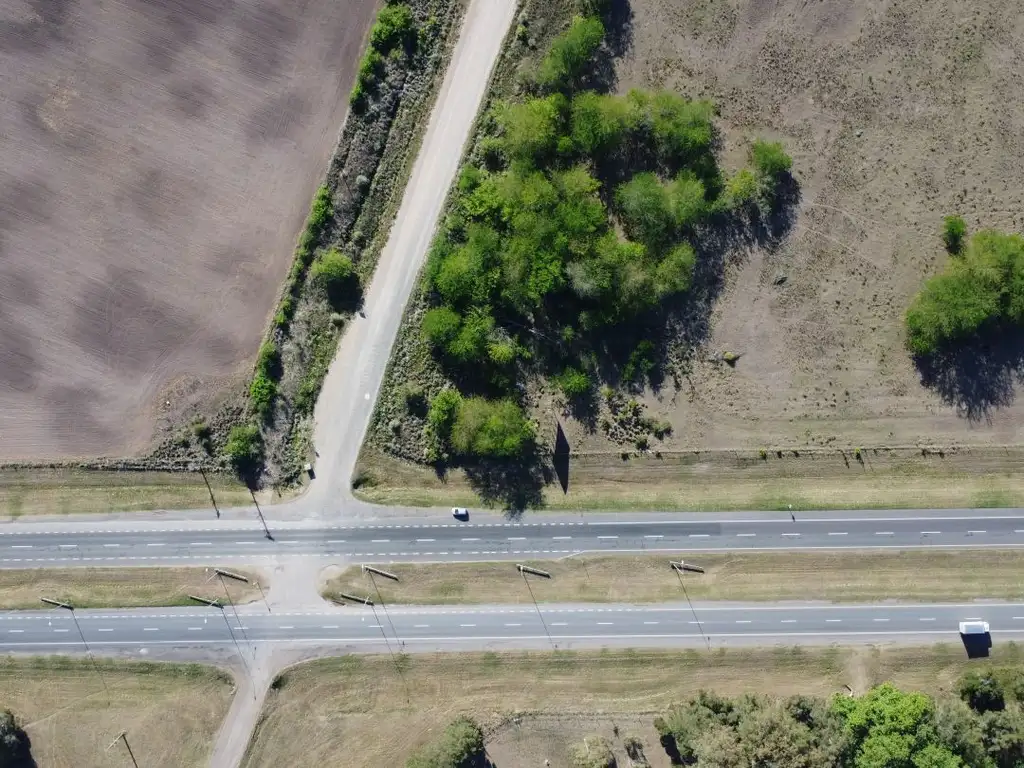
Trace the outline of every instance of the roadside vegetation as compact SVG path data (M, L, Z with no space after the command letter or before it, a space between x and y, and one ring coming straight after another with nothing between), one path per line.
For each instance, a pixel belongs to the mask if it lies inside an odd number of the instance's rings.
M550 573L551 579L535 580L529 592L512 562L448 563L444 568L423 564L389 564L381 566L401 577L399 582L377 579L374 583L356 566L328 578L323 594L328 598L338 598L341 592L376 595L389 604L513 604L537 602L596 602L651 603L682 600L739 601L818 600L840 603L897 601L947 602L982 598L1015 599L1021 595L1018 575L1024 568L1024 551L979 550L834 553L697 553L686 557L705 569L706 573L677 575L669 566L670 553L651 555L573 555L558 560L524 561Z
M1014 767L1024 742L1021 724L1021 648L1013 642L997 642L989 662L967 661L962 646L827 648L793 647L672 651L626 650L348 656L301 664L282 673L273 685L243 766L261 768L304 761L362 767L424 765L411 760L462 757L461 745L477 748L476 728L483 732L487 760L496 765L572 766L575 753L612 753L618 766L667 765L673 740L677 751L721 745L723 759L744 758L747 762L701 762L705 766L770 765L812 768L953 766ZM771 762L771 753L750 761L759 736L789 762ZM896 762L869 762L880 742L892 740ZM810 749L807 759L791 753L789 738ZM841 746L837 762L812 762L809 757L834 755ZM935 753L947 762L920 762Z
M481 484L508 506L524 506L522 474L538 470L538 441L547 442L531 409L539 389L555 388L563 408L593 425L598 397L610 403L616 417L599 425L606 433L626 432L639 444L669 434L671 426L646 417L629 394L664 377L665 347L688 313L706 314L705 284L718 278L723 253L742 238L769 228L786 204L792 161L780 143L754 140L748 148L747 166L727 174L719 168L716 152L720 140L713 103L665 90L610 92L607 60L617 32L608 7L591 3L577 6L565 29L536 54L517 52L528 60L519 70L515 92L505 93L498 74L497 91L480 121L475 145L459 175L424 271L422 297L406 319L417 339L399 345L421 344L429 360L410 384L407 366L403 413L393 387L387 388L375 415L376 438L386 451L445 469L452 466L478 467ZM522 12L516 39L532 40L529 14Z

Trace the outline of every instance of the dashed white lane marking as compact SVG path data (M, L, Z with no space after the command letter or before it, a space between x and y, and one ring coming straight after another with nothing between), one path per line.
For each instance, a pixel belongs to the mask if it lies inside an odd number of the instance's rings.
M754 533L739 533L738 532L737 537L754 537L757 535Z
M144 627L143 630L144 631L159 631L159 628Z
M603 535L596 537L600 540L613 540L618 538L618 536L616 535Z
M466 542L479 541L480 539L479 538L469 537L465 537L461 539L461 541Z
M476 627L476 624L460 624L461 629L462 628L472 628Z
M979 535L988 533L984 530L968 530L967 534L972 535L979 534Z
M689 538L709 538L709 534L689 534Z
M923 617L919 618L919 621L933 621L937 620L933 617Z
M419 629L424 628L429 628L429 625L425 624L415 624L414 627L415 628Z
M784 537L800 537L801 533L782 533L781 536Z
M120 544L116 543L108 543L103 545L106 548L115 548L120 546Z
M202 631L202 627L188 627L187 630L190 631ZM286 627L282 627L283 630Z
M551 626L557 626L564 627L562 626L567 626L569 625L565 622L553 622L552 621Z
M644 621L643 624L646 625L656 625L660 623L657 621Z
M507 623L503 626L510 627L520 627L523 625L519 623Z
M748 624L752 623L751 620L738 620L734 623L741 624Z
M390 539L374 539L370 541L372 542L370 543L390 543Z
M66 633L70 631L71 630L65 629L54 629L53 631L56 633Z
M781 623L785 623L788 624L792 623L796 623L797 620L793 619L784 619L786 620L781 620Z
M941 534L941 531L923 531L922 530L921 535L937 535Z
M326 543L329 544L341 544L346 543L346 540L339 540L336 539L332 540L327 540Z
M874 618L873 621L876 622L887 622L891 619L885 618Z
M11 548L16 549L31 549L33 545L12 545Z
M555 540L570 540L573 538L570 536L557 536L552 538Z
M147 547L162 547L166 545L163 543L149 543L148 542Z
M286 630L290 630L294 629L294 625L282 625L279 629Z
M510 541L521 541L526 540L526 537L508 537L509 542Z
M645 535L644 538L647 539L659 539L663 538L663 535Z
M436 541L435 539L416 539L417 543L432 543Z
M7 631L10 633L23 633L24 631L25 630L17 629L11 629Z
M838 623L842 621L841 619L825 619L826 623Z
M114 632L113 628L98 628L97 631L100 632Z
M322 628L325 629L339 629L338 625L323 625Z
M615 623L611 622L597 622L598 627L599 626L611 626Z
M843 536L848 535L848 532L829 532L828 535L831 536Z
M212 542L192 542L188 545L191 546L212 546Z
M890 536L894 535L894 532L890 531L877 531L876 530L875 535L884 536Z
M1015 620L1024 620L1024 616L1013 616L1012 619Z
M77 548L78 544L61 544L58 548L65 549Z

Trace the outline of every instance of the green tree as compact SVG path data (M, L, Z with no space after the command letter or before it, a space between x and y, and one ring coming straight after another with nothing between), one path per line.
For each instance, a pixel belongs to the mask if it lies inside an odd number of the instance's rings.
M661 300L675 294L686 292L691 287L696 257L693 248L687 243L683 242L669 250L655 269L653 285L656 298Z
M251 424L235 425L230 431L225 446L225 453L236 469L242 473L253 471L263 463L263 439L258 426Z
M447 726L442 734L434 741L424 746L411 756L406 764L406 768L471 768L481 764L485 757L485 750L483 732L475 721L466 717L460 717Z
M646 115L646 120L659 152L667 163L678 166L687 165L695 168L714 167L712 149L714 137L714 105L706 100L692 101L672 91L656 91L652 93L641 91L631 91L628 97L638 110ZM711 160L711 166L706 165Z
M578 150L591 157L617 148L629 131L635 130L638 121L636 113L626 99L613 95L604 95L588 90L576 94L573 98L571 106L571 137Z
M1019 768L1024 762L1024 716L1018 708L986 713L981 719L986 752L997 768Z
M759 181L753 172L748 169L741 169L725 182L724 198L727 205L734 209L739 209L752 204L757 200L761 189Z
M668 187L670 204L675 226L681 229L691 229L701 221L708 213L708 206L706 198L706 191L704 183L691 172L683 172L678 175Z
M410 7L402 2L383 6L379 13L376 21L371 29L370 40L371 46L382 54L386 54L399 45L410 45L415 39L415 20Z
M250 402L254 412L262 418L266 418L270 412L273 401L278 392L277 383L270 378L264 370L257 370L250 384L249 392Z
M639 241L652 248L658 248L671 238L676 227L671 195L654 173L638 173L615 190L615 201L628 237Z
M462 455L480 458L511 458L522 455L534 440L533 426L519 406L509 399L494 401L479 397L472 397L463 401L451 433L451 442L456 451Z
M783 145L778 142L767 142L759 139L754 141L749 153L751 163L757 174L764 178L774 181L790 171L792 164L792 159L784 150Z
M434 347L442 351L446 350L458 335L461 324L461 317L458 313L446 306L429 309L424 315L421 327L425 339Z
M540 64L537 76L537 83L544 87L559 90L572 87L584 72L603 40L605 31L601 20L595 16L577 16L572 21L568 30L554 40L548 53Z
M488 355L488 348L494 327L494 319L485 308L475 307L464 317L458 333L448 345L447 354L455 361L466 364L484 361Z
M983 672L972 670L962 676L958 688L959 695L974 711L981 713L992 711L1000 711L1005 709L1005 696L1002 684L997 678L991 668Z
M592 388L590 377L584 372L578 369L570 367L564 370L556 379L558 385L563 394L570 400L582 397L590 392Z
M427 421L436 436L443 442L449 439L451 431L463 402L461 394L455 388L445 388L433 397L428 410Z
M502 148L511 160L535 162L554 154L568 107L566 97L560 94L552 94L543 98L532 98L520 103L505 103L496 108L494 116L501 131Z

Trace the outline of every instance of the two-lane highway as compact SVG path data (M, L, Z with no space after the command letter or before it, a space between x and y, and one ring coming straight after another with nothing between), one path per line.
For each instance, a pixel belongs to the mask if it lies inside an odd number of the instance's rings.
M628 519L539 516L527 522L509 522L487 515L483 520L439 522L437 517L391 524L334 526L269 521L272 539L266 537L260 524L234 521L202 524L133 523L69 524L54 531L45 526L11 526L0 532L0 568L107 564L150 565L237 561L259 562L261 558L295 554L357 562L491 560L523 557L554 558L585 552L629 553L770 550L1024 547L1024 516L1015 510L983 514L891 513L887 516L816 513L794 519L780 514L732 519L702 519L700 515L651 515Z
M714 645L878 642L886 640L958 641L958 622L969 619L989 621L994 637L1024 638L1024 603L990 603L894 605L741 604L701 603L644 605L608 604L554 604L535 606L389 607L387 614L379 607L360 606L319 612L269 613L248 608L223 612L217 608L76 611L77 621L89 645L98 650L168 646L226 646L237 642L245 654L251 652L251 644L311 644L365 651L384 650L386 642L410 651L534 647L552 642L560 647L627 647L631 645L696 646L710 640ZM76 623L66 611L0 613L0 651L47 652L83 650Z

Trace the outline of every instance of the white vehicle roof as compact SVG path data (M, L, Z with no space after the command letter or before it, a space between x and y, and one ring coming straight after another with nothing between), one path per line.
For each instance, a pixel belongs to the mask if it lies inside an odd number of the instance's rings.
M990 630L988 622L980 621L964 621L959 623L959 630L961 634L987 634Z

